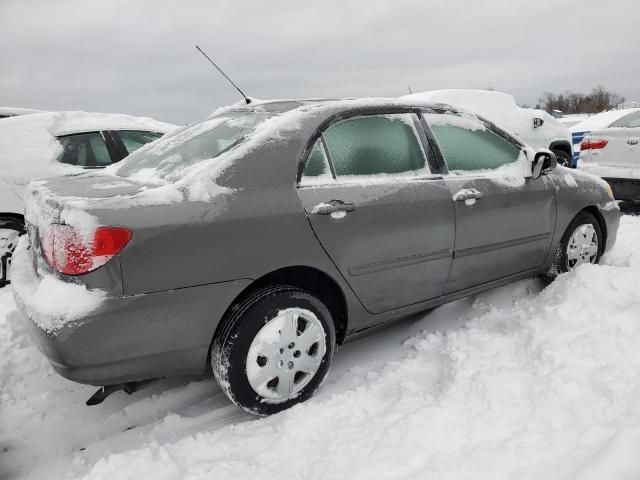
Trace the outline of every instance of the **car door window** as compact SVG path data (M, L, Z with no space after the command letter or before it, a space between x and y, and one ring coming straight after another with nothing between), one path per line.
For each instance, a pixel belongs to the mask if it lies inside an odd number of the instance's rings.
M417 117L412 114L394 114L392 115L374 115L350 118L331 125L323 134L330 160L337 178L392 175L415 176L428 174L423 149L417 134Z
M611 124L611 127L618 128L636 128L640 127L640 112L634 112L623 117L616 121Z
M117 132L129 155L144 145L153 141L161 137L161 133L142 131L119 131Z
M62 163L89 168L104 167L110 165L112 160L103 137L100 132L87 133L62 136L58 138L63 150L62 156L58 159Z
M521 150L515 145L492 131L481 121L469 115L449 113L442 114L430 113L425 114L425 118L429 125L450 171L459 171L463 172L493 169L516 162L519 158Z

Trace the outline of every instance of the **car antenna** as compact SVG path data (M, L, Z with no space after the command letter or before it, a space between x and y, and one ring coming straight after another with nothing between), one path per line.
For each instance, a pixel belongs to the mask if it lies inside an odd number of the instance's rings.
M247 105L251 103L251 101L237 85L227 76L221 68L217 66L206 53L197 45L195 45L195 48L214 66L232 85L243 97Z
M410 86L408 86L409 93L412 94L413 94L412 90Z

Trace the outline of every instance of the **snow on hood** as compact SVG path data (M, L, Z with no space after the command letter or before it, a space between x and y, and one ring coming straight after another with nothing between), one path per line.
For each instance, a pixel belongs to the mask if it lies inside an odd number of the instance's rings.
M175 128L175 126L144 117L136 117L120 114L90 113L78 111L74 112L46 112L3 119L0 123L0 177L7 177L23 179L34 179L83 172L81 168L56 162L63 149L55 137L62 135L109 129L114 130L144 130L165 133Z
M581 132L601 130L609 127L614 122L627 115L628 114L640 111L640 108L631 108L627 109L613 110L603 112L592 116L570 127L571 132Z

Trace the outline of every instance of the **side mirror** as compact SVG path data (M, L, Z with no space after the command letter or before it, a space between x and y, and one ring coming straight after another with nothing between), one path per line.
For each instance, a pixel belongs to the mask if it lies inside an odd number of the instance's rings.
M532 178L537 179L542 175L556 168L557 164L557 159L555 154L551 151L547 149L541 149L536 152L532 164Z
M542 118L536 117L533 120L533 129L541 127L544 123L544 121Z

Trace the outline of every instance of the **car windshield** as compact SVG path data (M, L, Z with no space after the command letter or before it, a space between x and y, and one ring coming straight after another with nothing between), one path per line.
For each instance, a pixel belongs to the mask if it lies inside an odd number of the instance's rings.
M123 177L150 177L171 178L179 174L182 170L203 160L214 158L232 149L246 140L259 124L275 114L270 112L237 111L224 113L206 120L180 129L134 152L122 162L115 173Z

